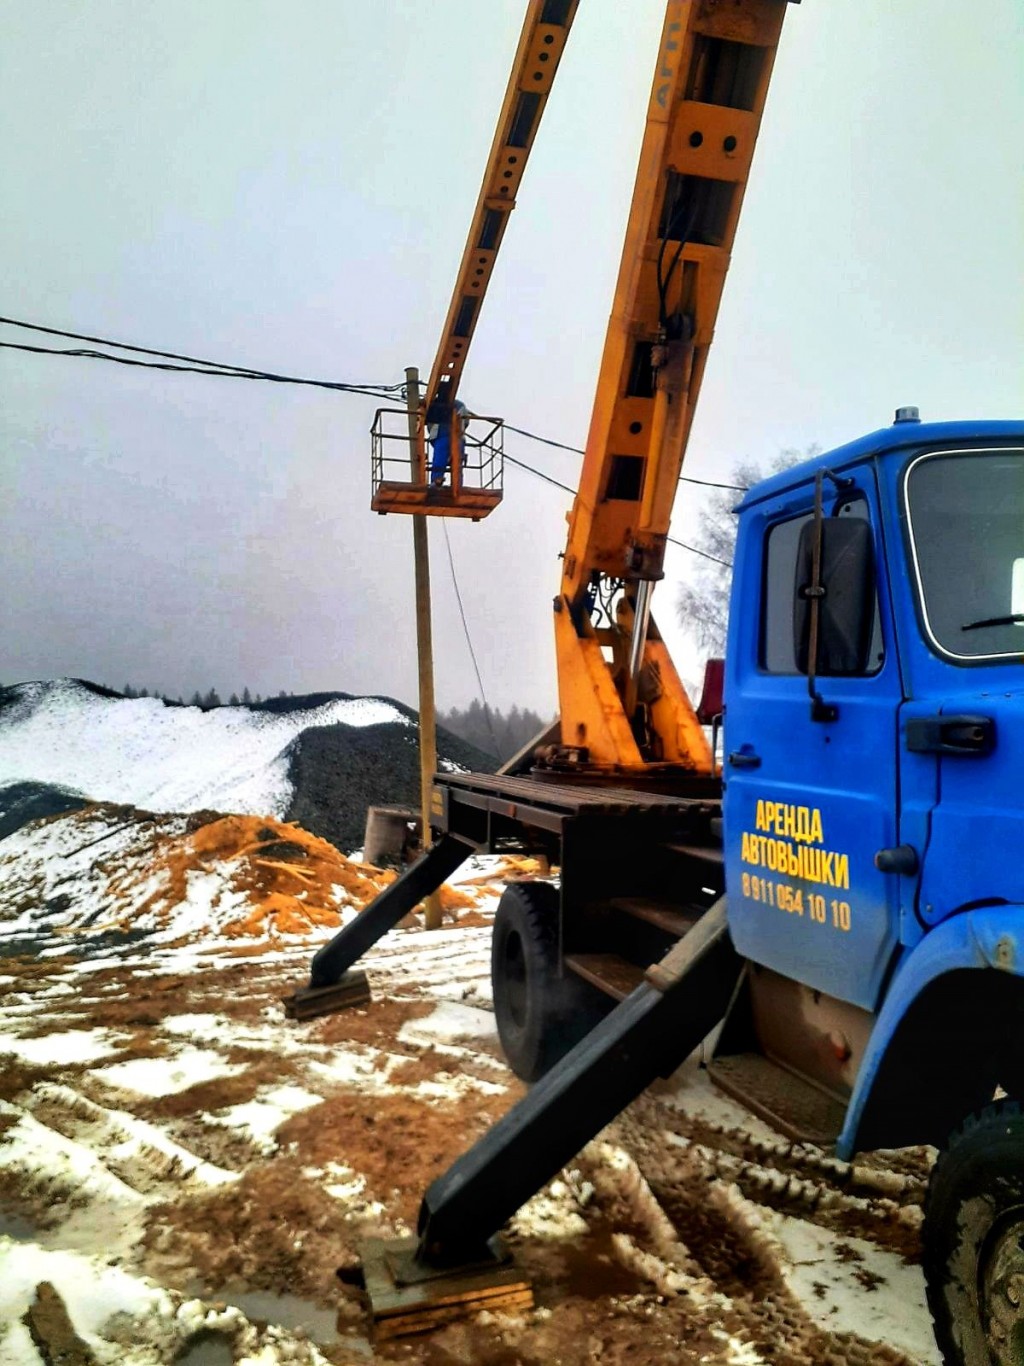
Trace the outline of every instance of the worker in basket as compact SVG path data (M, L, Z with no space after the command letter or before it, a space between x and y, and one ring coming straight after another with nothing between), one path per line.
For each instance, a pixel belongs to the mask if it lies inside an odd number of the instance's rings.
M430 474L432 485L442 485L451 463L452 412L455 418L458 432L460 463L464 465L466 452L465 433L472 416L463 401L456 399L451 410L436 412L437 421L428 421L427 435L432 447ZM428 418L435 414L428 412Z

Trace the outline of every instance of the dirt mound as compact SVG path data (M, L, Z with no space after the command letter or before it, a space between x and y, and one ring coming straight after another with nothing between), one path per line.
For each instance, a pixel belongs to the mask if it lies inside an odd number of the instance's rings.
M187 813L205 809L299 821L304 827L347 850L363 844L366 807L419 802L418 719L414 710L390 699L331 692L212 708L167 704L159 698L128 698L82 681L64 679L21 684L0 690L0 785L36 786L40 815L63 808L46 795L67 790L93 801L135 806L152 811ZM489 759L473 747L442 729L437 736L441 769L489 769Z
M157 815L131 807L97 804L28 825L0 844L0 921L5 929L3 956L34 953L54 931L68 938L75 951L104 951L120 943L146 938L158 943L198 942L214 938L254 940L265 946L283 937L333 930L365 906L396 877L395 873L347 858L329 842L292 823L260 817L201 812L189 816ZM475 913L486 889L444 887L441 896L443 909L452 921Z
M56 785L36 782L18 782L0 788L0 841L32 821L74 810L78 810L89 804L88 800L80 794Z
M352 849L363 843L367 808L372 805L406 805L418 808L420 799L418 729L384 724L355 729L342 725L308 728L294 741L288 752L288 776L294 793L286 816L343 848ZM495 761L443 729L437 735L444 768L460 767L485 772L493 771Z

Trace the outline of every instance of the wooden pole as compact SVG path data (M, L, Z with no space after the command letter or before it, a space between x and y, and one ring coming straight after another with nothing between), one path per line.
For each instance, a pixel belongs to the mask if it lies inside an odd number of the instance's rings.
M427 519L423 513L412 516L414 545L415 591L419 695L421 815L423 849L429 848L432 842L430 807L433 776L437 768L436 725L432 653L432 633ZM408 422L412 471L415 475L419 470L418 430L420 393L418 368L406 368ZM442 911L438 893L433 892L424 899L426 929L439 929L442 923Z

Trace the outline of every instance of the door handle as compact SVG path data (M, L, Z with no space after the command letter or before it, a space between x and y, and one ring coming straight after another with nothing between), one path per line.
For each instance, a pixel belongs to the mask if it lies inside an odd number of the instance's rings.
M906 743L909 752L975 756L983 756L991 753L995 746L995 722L991 716L941 714L936 716L908 719L906 726Z
M728 761L730 766L739 769L755 769L761 766L761 757L752 751L742 749L738 751L729 752Z

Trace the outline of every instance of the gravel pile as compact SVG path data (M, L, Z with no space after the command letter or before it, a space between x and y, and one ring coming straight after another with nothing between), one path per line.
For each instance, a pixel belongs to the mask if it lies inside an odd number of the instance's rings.
M293 820L345 852L362 844L368 805L414 805L419 803L418 715L393 699L329 692L212 709L166 703L156 698L128 698L80 680L67 679L27 683L0 690L0 840L29 822L92 802L105 802L165 813L218 812ZM438 729L440 769L492 770L493 760L446 730Z

